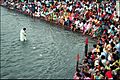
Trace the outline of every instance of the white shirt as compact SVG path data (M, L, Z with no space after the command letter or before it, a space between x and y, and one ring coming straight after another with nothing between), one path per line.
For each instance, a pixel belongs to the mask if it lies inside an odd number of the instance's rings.
M79 20L75 21L75 23L78 27L79 21Z
M39 0L37 3L38 6L41 6L41 4Z
M95 66L99 65L99 60L95 60L94 65Z
M106 65L106 59L104 59L102 60L101 61L104 66Z
M26 31L25 31L22 29L21 28L20 35L20 41L28 40L26 38Z
M83 23L82 21L80 24L80 28L82 28L84 24Z

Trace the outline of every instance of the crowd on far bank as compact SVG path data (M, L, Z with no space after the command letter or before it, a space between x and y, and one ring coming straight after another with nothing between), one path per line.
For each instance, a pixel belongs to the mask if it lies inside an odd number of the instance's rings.
M119 29L120 17L118 17L117 12L115 7L116 5L115 0L102 1L101 3L97 2L95 1L97 0L82 0L74 2L73 0L66 0L62 1L52 0L40 0L36 2L31 2L29 3L25 1L23 2L8 2L10 1L5 2L5 5L9 8L14 9L25 14L35 17L40 18L42 17L43 18L47 21L52 21L58 24L60 24L64 26L66 26L70 29L74 31L79 31L83 33L83 35L86 34L90 35L91 37L96 38L100 37L103 34L101 33L105 33L105 31L109 30L110 33L113 34L117 32L118 32Z
M85 58L82 63L84 65L79 65L78 69L76 69L76 73L75 74L74 79L114 79L120 79L120 34L120 16L117 15L116 4L116 0L98 0L96 3L96 0L75 0L77 1L71 0L64 0L60 1L56 0L39 0L35 2L29 2L29 3L26 1L21 2L17 2L13 1L13 2L8 1L4 2L4 6L5 6L10 9L17 10L15 11L21 12L27 15L38 18L42 18L46 20L47 21L51 21L66 27L73 31L79 31L83 33L83 35L87 34L94 38L98 39L97 44L93 45L93 50L87 53L86 57Z

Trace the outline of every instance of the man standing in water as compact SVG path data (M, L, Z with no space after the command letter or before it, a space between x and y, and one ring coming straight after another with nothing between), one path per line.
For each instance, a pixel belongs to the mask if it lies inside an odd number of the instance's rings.
M20 34L20 41L26 41L27 40L26 37L26 28L22 28L24 29L21 29Z

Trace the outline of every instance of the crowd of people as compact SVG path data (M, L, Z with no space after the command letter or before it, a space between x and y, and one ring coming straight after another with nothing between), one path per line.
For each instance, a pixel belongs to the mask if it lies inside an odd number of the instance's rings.
M115 80L120 80L120 34L112 35L108 33L110 31L107 31L106 34L107 35L105 40L103 42L102 37L98 40L96 44L93 45L93 49L89 51L85 57L82 61L82 63L77 65L76 72L74 76L74 78L75 80L78 79L85 79L85 80L89 79L93 80L91 79L101 80L99 79Z
M95 38L99 41L96 42L98 43L93 45L93 50L89 51L85 56L85 58L82 63L82 64L83 65L79 64L75 74L74 79L116 79L114 80L120 79L120 16L118 16L116 8L116 0L71 0L40 0L32 2L24 1L20 2L14 1L8 1L4 2L4 5L8 8L13 9L33 17L42 18L46 20L47 21L51 21L61 25L64 26L68 27L70 30L75 31L79 31L83 33L84 36L86 34L89 35L93 38Z

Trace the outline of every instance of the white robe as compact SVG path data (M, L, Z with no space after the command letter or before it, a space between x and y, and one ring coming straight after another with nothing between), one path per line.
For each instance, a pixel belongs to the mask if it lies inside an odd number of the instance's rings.
M21 28L20 35L20 41L26 41L27 40L26 37L26 31L25 31L22 29Z

